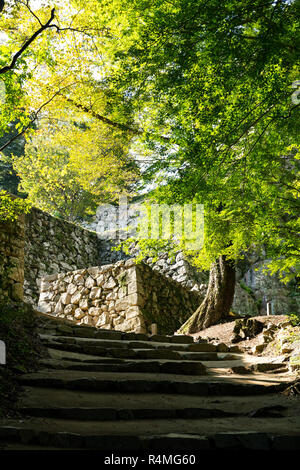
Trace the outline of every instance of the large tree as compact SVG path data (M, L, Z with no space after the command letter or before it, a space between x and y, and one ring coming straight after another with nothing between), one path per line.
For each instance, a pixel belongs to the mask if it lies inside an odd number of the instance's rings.
M152 145L154 159L147 172L159 183L154 199L166 203L199 202L205 204L205 246L195 257L197 265L206 267L211 263L211 276L205 300L193 317L181 328L182 332L194 332L217 321L228 314L234 294L234 263L247 250L261 245L273 259L272 268L288 280L299 273L299 137L297 128L299 123L299 101L295 96L294 83L299 77L299 1L242 1L232 0L227 2L195 0L152 1L136 0L129 4L122 0L106 1L104 7L115 43L112 50L114 69L110 84L119 89L136 112L139 127L147 130L144 135L145 145Z

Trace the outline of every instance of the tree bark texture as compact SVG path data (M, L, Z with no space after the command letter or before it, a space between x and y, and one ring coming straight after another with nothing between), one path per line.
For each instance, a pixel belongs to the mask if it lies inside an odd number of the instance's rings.
M205 298L202 303L194 313L180 328L178 332L182 334L187 334L196 333L203 329L215 324L221 319L228 316L233 302L235 287L235 268L234 264L231 260L227 260L225 256L220 256L211 266L208 286Z

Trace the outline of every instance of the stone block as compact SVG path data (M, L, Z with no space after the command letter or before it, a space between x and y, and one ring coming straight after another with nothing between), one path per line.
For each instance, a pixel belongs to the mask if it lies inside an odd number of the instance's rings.
M135 318L125 319L122 323L118 325L118 330L126 332L129 331L129 332L144 333L146 332L146 330L144 322L140 317L133 317Z
M144 304L144 303L141 297L137 294L131 294L127 296L127 299L128 305L136 306L137 305L143 306Z
M72 283L68 285L67 289L67 293L71 294L69 295L74 295L77 290L78 287L74 284Z
M123 310L126 310L130 304L128 302L127 297L125 297L121 299L117 299L115 303L115 309L118 313L119 312Z
M101 309L96 307L93 307L89 308L89 312L88 310L89 315L94 316L100 316L102 314L103 316Z
M97 267L89 267L87 270L87 271L93 279L96 279L99 274L99 268Z
M84 317L85 317L86 314L87 313L82 310L83 309L77 308L74 313L74 317L76 320L80 320Z
M102 315L101 313L97 319L96 326L98 327L102 327L102 326L107 324L110 323L110 319L108 314L102 313Z
M54 312L56 314L60 314L64 313L64 308L63 304L59 301L56 305Z
M92 317L91 317L87 315L79 322L84 325L94 326Z
M70 294L66 292L61 295L60 300L63 305L66 305L72 303L71 300L71 296Z
M113 318L113 326L117 326L121 324L125 321L125 318L121 316L117 316L119 317Z
M132 306L127 309L125 313L126 320L128 320L138 316L142 317L141 311L140 310L138 306Z
M99 299L101 295L102 291L103 290L99 287L94 287L91 289L90 296L89 294L90 299Z
M106 289L112 289L117 286L117 284L114 278L113 277L109 277L109 279L105 282L103 284L103 288Z
M82 298L79 303L79 308L83 310L88 310L89 306L88 299L84 298Z
M128 294L133 294L137 293L138 289L138 284L134 281L130 282L129 282L127 286L127 290Z
M74 284L79 285L84 285L85 280L83 274L80 273L75 275L73 280Z
M102 285L104 282L104 276L105 275L102 274L98 275L98 276L96 280L97 286L102 286Z
M64 309L64 313L67 315L72 315L75 311L77 307L75 304L68 304Z
M88 277L85 282L85 287L89 289L90 289L95 286L96 282L95 281L92 277Z
M79 293L78 291L71 297L70 302L71 303L77 305L78 305L81 299L82 299L82 295L80 291Z

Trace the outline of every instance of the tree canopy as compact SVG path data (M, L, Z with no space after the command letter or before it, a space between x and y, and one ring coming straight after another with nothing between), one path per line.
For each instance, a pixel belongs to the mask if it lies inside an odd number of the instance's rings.
M6 2L1 17L1 24L7 39L1 47L1 73L9 98L2 109L1 130L14 119L20 119L20 132L30 132L30 126L41 114L54 116L61 110L90 118L109 128L110 132L125 135L129 145L138 142L141 154L151 155L144 181L154 181L157 189L152 195L156 201L168 203L198 202L205 204L205 248L196 256L198 264L206 267L221 254L231 260L241 257L246 250L263 247L267 256L273 259L273 270L280 270L287 280L299 272L299 132L299 103L295 96L295 83L299 77L299 1L231 0L226 2L195 0L134 0L129 3L124 0L70 0L41 6L33 10L29 1ZM14 24L23 25L15 31Z
M148 131L144 135L144 142L157 150L158 157L154 159L148 170L150 177L157 175L163 180L154 197L159 201L183 203L189 201L200 202L205 205L206 238L205 247L197 257L199 264L206 266L220 254L235 260L250 248L262 246L273 260L272 269L281 271L287 280L299 271L299 102L293 99L294 85L299 73L299 2L283 1L210 2L177 0L171 2L159 1L134 1L127 5L122 1L108 1L103 9L110 12L109 24L116 25L113 35L117 50L114 54L115 71L109 81L130 98L133 109L137 110L140 126ZM159 134L163 135L164 141L158 144L155 138Z
M26 145L24 156L14 156L13 165L21 180L20 188L28 195L30 200L35 206L55 215L74 221L94 215L99 204L116 200L121 192L125 194L137 178L138 169L132 158L128 156L128 143L122 137L112 133L101 123L86 120L81 122L68 121L66 116L65 121L56 123L50 122L47 126L43 124L39 130L33 135Z

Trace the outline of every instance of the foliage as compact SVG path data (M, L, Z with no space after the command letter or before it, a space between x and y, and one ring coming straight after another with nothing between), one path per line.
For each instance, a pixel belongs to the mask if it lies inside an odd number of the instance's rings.
M0 221L8 221L6 220L15 221L21 214L26 213L30 210L30 205L28 201L25 201L19 198L14 198L4 190L0 190Z
M300 314L298 313L293 313L289 315L289 316L291 320L292 325L295 326L300 326Z
M230 259L242 258L245 251L258 246L264 248L266 257L272 257L271 272L279 271L287 281L299 273L299 136L297 125L299 118L299 103L292 100L293 84L299 74L299 2L279 1L267 3L260 1L231 2L175 0L171 2L136 0L129 5L123 0L108 0L103 6L115 45L108 45L114 67L109 80L110 86L123 91L123 95L130 98L139 126L145 130L143 143L152 149L153 160L147 171L147 181L154 179L158 188L154 197L157 202L172 203L196 202L205 204L205 246L194 258L197 265L207 268L221 253ZM157 141L158 133L163 137Z
M105 126L101 123L86 120L81 122L72 122L68 121L59 125L51 123L47 126L42 126L25 146L25 156L14 157L13 162L14 168L21 180L20 188L28 194L28 198L35 206L55 215L74 221L94 213L99 203L116 199L120 192L126 192L129 185L132 184L137 174L137 169L132 159L128 155L128 144L124 138L111 134Z
M14 160L14 166L22 178L21 190L26 191L34 204L59 216L65 216L74 221L94 211L99 201L114 200L120 191L126 191L129 184L133 182L138 168L127 154L131 135L122 134L122 124L117 123L115 127L109 128L116 112L110 113L106 106L105 86L99 78L101 57L100 48L107 30L92 19L93 9L74 9L69 2L56 2L55 9L44 3L38 3L18 1L6 2L0 20L4 35L0 49L0 77L3 82L4 98L1 104L0 133L6 141L0 146L0 150L5 149L22 134L28 140L26 155ZM11 121L18 121L12 135L6 135ZM33 124L37 122L39 129L36 136ZM129 114L120 103L122 115ZM27 39L34 38L26 48ZM7 176L7 164L2 167ZM105 118L100 114L106 108ZM71 114L75 122L70 121ZM16 24L22 27L15 29ZM18 106L10 105L18 102Z
M10 304L0 304L0 339L5 342L6 348L6 363L5 367L0 369L0 416L6 415L12 412L16 404L17 398L20 392L16 382L15 374L27 372L37 369L38 357L42 350L35 328L35 314L31 306L21 303L12 303Z
M21 195L18 190L19 179L14 171L12 166L11 155L13 154L19 156L24 154L25 143L25 139L21 136L13 141L3 150L2 155L0 152L0 188L9 192L15 195ZM12 123L7 133L0 137L0 147L10 140L16 132L16 122Z
M245 251L260 247L271 260L271 272L279 271L283 279L289 280L299 272L299 134L297 126L300 108L293 84L299 77L299 1L279 0L273 2L232 0L221 3L217 0L174 0L170 2L159 0L135 0L129 3L124 0L70 0L57 3L53 21L18 59L13 69L3 75L8 98L1 119L0 130L20 114L20 132L30 133L30 122L42 113L56 117L60 110L92 118L116 132L122 132L142 155L146 155L144 181L157 187L151 197L157 202L184 204L188 202L203 203L205 207L205 242L203 250L194 256L196 265L207 268L220 254L232 259L242 258ZM8 39L1 47L1 60L4 64L32 33L50 18L51 8L42 4L32 12L26 2L15 2L17 7L10 4L1 17L1 25ZM13 27L16 23L23 26L16 31ZM20 104L15 111L12 102Z
M35 322L36 316L31 306L24 303L14 303L9 304L1 304L0 309L0 336L6 345L6 359L7 367L11 369L17 369L20 371L28 370L36 364L36 355L40 347L36 333L34 333Z

